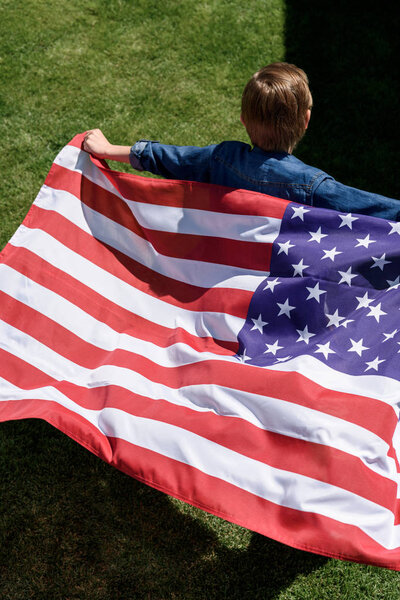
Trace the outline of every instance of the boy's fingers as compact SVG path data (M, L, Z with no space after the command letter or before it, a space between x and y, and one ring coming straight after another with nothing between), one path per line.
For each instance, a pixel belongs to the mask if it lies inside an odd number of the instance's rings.
M93 137L94 131L92 130L88 131L87 131L84 138L84 147L86 147L85 149L87 149L87 143Z

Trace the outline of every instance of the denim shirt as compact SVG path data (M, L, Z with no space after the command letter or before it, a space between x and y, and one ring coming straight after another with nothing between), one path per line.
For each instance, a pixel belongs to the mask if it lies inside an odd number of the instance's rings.
M229 141L203 147L166 145L148 140L140 140L131 147L130 161L133 168L140 171L144 170L168 178L212 183L230 187L255 191L300 203L342 211L358 213L394 220L400 220L400 201L347 186L336 181L326 173L304 163L291 154L283 152L268 152L241 142Z

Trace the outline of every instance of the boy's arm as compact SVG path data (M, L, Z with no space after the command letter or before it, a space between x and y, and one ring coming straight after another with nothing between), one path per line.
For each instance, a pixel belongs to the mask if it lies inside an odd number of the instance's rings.
M83 145L84 150L92 154L98 158L111 160L128 163L130 162L129 156L131 147L127 146L114 145L109 142L100 129L94 129L86 132Z
M162 144L158 142L147 140L140 140L132 146L130 154L130 160L132 167L138 170L144 170L163 177L171 179L196 181L201 182L210 182L212 156L216 145L211 145L203 147L191 146L181 146Z
M400 220L400 201L373 193L365 191L342 184L330 177L328 177L321 182L313 193L313 205L317 207L328 208L347 213L352 212L396 221Z
M206 182L210 182L210 160L216 145L203 147L166 145L148 140L140 140L132 146L121 146L111 144L99 129L95 129L86 132L83 148L98 158L106 159L129 163L135 170L146 171L168 178Z

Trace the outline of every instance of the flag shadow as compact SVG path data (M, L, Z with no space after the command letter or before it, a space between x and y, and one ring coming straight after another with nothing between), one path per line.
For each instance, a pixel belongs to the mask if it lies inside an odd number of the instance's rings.
M0 534L2 541L0 555L2 567L0 575L0 597L50 597L54 600L72 598L105 600L110 598L166 600L170 598L207 598L211 600L273 599L297 577L320 567L327 559L290 548L257 534L252 535L249 544L247 531L225 523L223 536L229 543L224 542L216 532L221 530L220 523L199 517L183 504L173 501L166 495L132 479L103 462L54 428L38 420L3 423L1 444L9 458L2 466L3 481L9 482L0 489L1 504L4 508Z

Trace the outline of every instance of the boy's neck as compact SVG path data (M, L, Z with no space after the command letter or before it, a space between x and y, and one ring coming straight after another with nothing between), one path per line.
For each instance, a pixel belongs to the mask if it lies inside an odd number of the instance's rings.
M268 149L264 148L258 145L253 143L253 149L257 149L269 154L290 155L292 154L292 150L286 150Z

